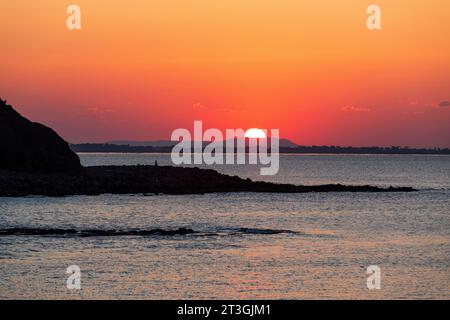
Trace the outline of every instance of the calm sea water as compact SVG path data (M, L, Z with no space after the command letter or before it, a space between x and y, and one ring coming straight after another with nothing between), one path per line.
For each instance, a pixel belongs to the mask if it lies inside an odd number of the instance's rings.
M279 194L238 193L176 196L106 195L99 196L0 198L0 228L26 227L39 228L114 229L122 230L189 227L201 233L184 236L124 236L102 237L50 236L0 236L0 299L22 298L95 299L99 298L174 299L244 298L249 299L389 299L450 299L450 156L380 155L288 155L282 157L278 176L264 177L258 176L258 168L250 166L221 166L214 169L227 173L257 180L303 184L335 183L412 186L421 190L413 193L357 193ZM170 164L170 156L160 154L79 154L84 165L125 164ZM67 290L65 268L75 264L81 268L81 290ZM381 290L367 290L366 267L377 264L381 269ZM297 232L271 234L268 229Z

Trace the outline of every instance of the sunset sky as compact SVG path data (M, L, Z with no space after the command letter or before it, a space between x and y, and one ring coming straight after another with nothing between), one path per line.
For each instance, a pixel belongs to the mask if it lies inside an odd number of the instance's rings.
M171 132L177 128L192 128L194 120L203 120L204 127L227 128L279 128L281 136L303 145L354 145L450 147L450 0L182 0L75 0L69 1L47 0L2 0L0 4L0 95L25 116L52 127L70 142L101 142L111 140L169 140ZM378 4L382 10L382 31L369 31L366 26L368 4ZM66 25L66 7L75 3L81 7L81 30L67 30Z

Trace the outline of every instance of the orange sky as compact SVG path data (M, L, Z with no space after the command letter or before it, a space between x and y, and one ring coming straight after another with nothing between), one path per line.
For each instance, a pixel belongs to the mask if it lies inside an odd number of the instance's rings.
M279 128L281 136L305 145L397 145L450 147L450 107L438 106L441 102L450 100L450 1L446 0L198 0L20 0L0 2L0 96L6 99L24 115L50 126L71 142L168 139L175 128L192 128L193 120L204 120L204 127L231 128ZM369 4L378 4L382 10L382 31L369 31L366 27L366 9ZM82 30L69 31L66 27L66 7L74 3L81 7Z

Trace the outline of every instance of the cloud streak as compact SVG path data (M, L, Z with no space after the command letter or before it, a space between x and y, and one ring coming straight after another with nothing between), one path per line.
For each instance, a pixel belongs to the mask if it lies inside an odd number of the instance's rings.
M350 105L348 105L341 108L341 110L345 112L369 112L372 110L369 108L361 107Z

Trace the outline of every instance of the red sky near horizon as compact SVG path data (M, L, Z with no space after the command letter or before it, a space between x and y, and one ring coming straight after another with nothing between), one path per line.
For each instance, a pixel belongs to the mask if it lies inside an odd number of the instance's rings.
M0 54L0 95L26 117L50 126L71 142L102 142L112 140L169 140L171 132L178 127L192 129L194 120L203 120L205 128L280 128L280 136L303 145L324 145L450 147L450 106L444 101L450 101L450 1L446 0L341 0L213 0L78 0L66 1L44 0L23 0L0 2L0 36L2 43ZM369 4L378 4L382 11L382 31L369 31L366 27L366 10ZM66 7L75 3L81 7L81 30L66 29Z

